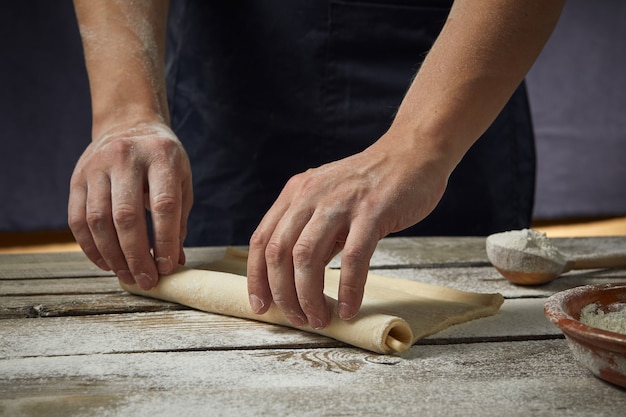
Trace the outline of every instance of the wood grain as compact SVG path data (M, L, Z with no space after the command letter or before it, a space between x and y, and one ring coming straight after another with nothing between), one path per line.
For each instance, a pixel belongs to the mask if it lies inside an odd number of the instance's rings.
M403 355L378 356L320 336L278 326L195 311L169 303L133 296L120 290L116 278L92 265L81 253L0 255L0 368L0 416L132 415L137 416L276 416L476 416L581 415L622 416L626 405L626 392L596 378L576 362L560 332L543 315L543 302L552 293L583 284L626 281L626 270L577 271L542 287L517 287L507 282L487 263L483 238L433 238L388 238L380 242L371 264L375 273L476 292L501 292L507 299L497 315L452 327L419 342ZM557 247L569 253L625 249L626 236L609 238L557 239ZM225 248L188 248L189 265L197 267L222 257Z
M253 416L405 416L409 415L456 416L601 415L622 417L626 395L597 379L573 362L564 340L433 346L416 346L401 357L381 357L353 349L274 349L247 351L169 352L42 357L4 360L0 369L0 414L13 416L30 415L62 416L75 415L79 409L81 415L186 416L222 415Z
M148 351L207 350L290 346L296 348L309 346L328 347L345 345L330 339L294 329L253 321L190 310L186 311L166 311L126 314L105 314L85 316L53 317L38 320L26 319L3 320L3 339L0 343L0 359L34 356L56 356ZM418 344L474 343L480 341L501 341L561 338L561 332L543 316L543 300L532 299L507 300L496 315L457 325L425 339Z
M189 309L178 304L132 296L126 293L120 292L111 294L51 295L3 297L0 312L0 319L19 318L36 318L45 317L113 314L154 311Z

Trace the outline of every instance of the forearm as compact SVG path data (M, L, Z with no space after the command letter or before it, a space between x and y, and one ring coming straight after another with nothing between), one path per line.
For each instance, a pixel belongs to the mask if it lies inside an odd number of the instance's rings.
M93 137L97 138L117 127L123 128L140 123L169 123L164 75L165 34L168 5L168 0L119 1L106 0L74 0L75 7L84 48L91 92L93 116Z
M491 124L525 76L548 39L558 20L564 0L532 0L528 1L510 0L456 0L443 30L426 58L400 107L389 136L410 141L410 146L434 157L441 156L452 170L475 141Z

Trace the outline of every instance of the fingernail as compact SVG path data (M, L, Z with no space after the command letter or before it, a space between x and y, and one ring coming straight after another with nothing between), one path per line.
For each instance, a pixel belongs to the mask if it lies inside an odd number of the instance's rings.
M316 330L320 330L324 328L325 327L322 322L321 320L316 317L312 316L310 316L308 321L310 326L314 329Z
M294 316L287 316L288 320L290 321L292 325L300 327L301 326L305 325L307 322L306 318L296 315L292 315Z
M264 306L264 304L262 300L257 296L253 294L249 294L249 302L252 309L254 313L259 314L262 310Z
M355 317L357 313L353 313L350 308L348 304L344 302L338 304L337 309L338 314L341 319L345 320L349 320Z
M147 274L143 273L141 273L135 276L135 280L141 289L148 290L153 287L153 281L151 277Z
M173 267L172 261L171 261L170 257L158 257L156 260L158 272L161 274L167 274L171 272Z
M121 270L116 272L116 274L121 281L127 284L134 284L135 282L134 278L133 277L128 270Z

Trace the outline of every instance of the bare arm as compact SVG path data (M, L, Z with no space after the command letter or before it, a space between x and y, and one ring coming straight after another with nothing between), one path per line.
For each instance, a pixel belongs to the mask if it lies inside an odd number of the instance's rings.
M168 4L167 0L147 0L130 2L121 0L75 0L74 2L84 48L86 63L88 69L93 111L94 137L99 137L104 134L103 130L126 123L134 124L139 120L149 123L160 122L169 124L164 78L165 35Z
M547 41L558 20L565 0L531 1L507 0L482 0L478 1L456 0L440 35L415 78L401 106L391 129L392 133L400 130L408 141L440 147L452 158L451 162L457 163L469 148L494 120L525 76Z
M563 0L457 0L441 33L410 87L388 132L363 152L293 177L254 233L250 243L248 278L251 306L258 313L265 312L273 300L297 326L307 324L315 328L325 327L331 318L323 296L323 270L330 258L343 248L338 306L338 316L348 320L357 314L362 298L369 261L379 239L390 233L404 229L422 220L434 209L444 192L449 175L470 147L494 120L532 65L554 28L563 5Z
M84 47L92 100L93 120L92 141L79 160L72 176L68 209L68 221L77 240L89 258L102 268L115 271L119 278L128 283L136 282L145 289L156 285L159 273L170 273L177 263L184 262L182 244L186 231L186 223L192 200L191 177L188 158L181 144L170 129L164 78L165 29L168 6L168 1L146 0L129 2L120 0L74 0ZM154 257L151 252L144 211L150 209L154 227Z

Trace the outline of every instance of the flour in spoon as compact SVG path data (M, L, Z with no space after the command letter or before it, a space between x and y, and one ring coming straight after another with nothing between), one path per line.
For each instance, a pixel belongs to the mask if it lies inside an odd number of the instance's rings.
M516 250L523 252L548 258L558 263L564 262L563 256L556 247L551 244L545 233L539 232L532 229L522 229L520 230L514 230L496 234L489 236L489 240L495 245Z

